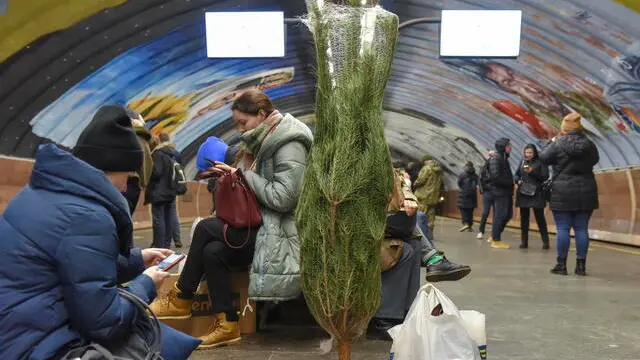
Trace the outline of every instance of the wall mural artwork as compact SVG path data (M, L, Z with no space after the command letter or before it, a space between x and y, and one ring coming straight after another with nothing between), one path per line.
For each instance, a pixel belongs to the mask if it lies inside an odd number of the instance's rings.
M175 135L178 150L184 149L202 134L229 118L231 102L243 91L252 88L263 90L276 98L293 94L298 88L290 85L295 75L295 67L286 66L286 61L278 61L284 66L278 67L274 62L261 59L227 60L215 60L206 58L205 50L197 39L200 34L197 26L188 26L173 32L166 36L131 50L109 63L60 97L31 121L34 133L66 146L73 146L92 114L105 103L117 103L128 106L141 113L147 122L147 127L154 133L166 132Z
M179 150L186 154L190 173L196 148L207 136L216 135L234 141L230 120L230 105L241 91L251 88L264 89L282 110L312 120L315 85L313 77L313 48L304 26L287 25L287 55L280 59L206 59L202 11L212 10L282 9L290 18L304 12L304 3L296 0L234 2L227 0L179 2L171 0L68 0L50 8L51 16L60 18L49 27L37 25L10 43L7 36L0 38L0 83L7 86L0 90L0 154L32 157L39 143L50 140L71 147L96 110L105 103L117 103L131 107L143 114L152 133L167 132L174 135ZM402 30L385 99L387 137L393 152L404 159L418 159L425 153L431 153L444 164L448 175L454 176L467 159L481 164L488 148L502 135L511 138L514 145L513 167L520 159L520 150L530 142L541 147L558 133L562 116L575 110L584 116L584 126L601 151L600 169L640 164L640 11L639 0L394 0L381 3L404 19L439 15L439 9L522 9L524 18L521 56L517 59L438 59L438 26L422 24ZM0 1L0 9L6 4L5 15L0 14L0 35L11 33L6 19L26 19L37 13L37 0ZM41 11L36 19L49 14Z

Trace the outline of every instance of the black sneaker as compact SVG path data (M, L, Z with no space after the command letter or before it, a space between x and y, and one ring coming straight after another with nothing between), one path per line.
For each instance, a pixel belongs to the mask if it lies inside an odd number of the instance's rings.
M426 280L429 282L454 281L460 280L465 277L471 272L471 267L464 265L460 265L450 262L445 258L437 263L427 266L427 271Z
M182 248L183 245L181 241L179 240L177 241L175 241L175 247L178 248Z
M403 322L399 320L386 319L380 318L372 318L368 326L366 333L366 338L370 340L375 340L392 341L392 337L388 334L388 330Z

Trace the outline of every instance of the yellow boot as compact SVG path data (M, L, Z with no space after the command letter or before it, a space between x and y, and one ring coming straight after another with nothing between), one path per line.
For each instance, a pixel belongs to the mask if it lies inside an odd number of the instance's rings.
M215 315L214 322L210 329L209 333L201 337L202 343L198 347L198 349L208 349L228 345L240 344L241 336L238 321L233 322L227 321L225 313L219 313Z
M177 287L177 282L166 296L161 298L157 298L150 306L153 312L154 312L158 319L162 320L169 319L187 319L191 317L192 300L179 298L180 291Z
M493 248L500 249L508 249L512 248L507 244L501 241L497 241L492 239L491 243L491 247Z

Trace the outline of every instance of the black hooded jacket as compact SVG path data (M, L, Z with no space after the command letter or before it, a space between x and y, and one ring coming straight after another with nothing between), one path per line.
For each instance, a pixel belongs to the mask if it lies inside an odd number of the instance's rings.
M474 168L471 166L465 166L463 171L458 175L458 185L459 189L458 198L458 206L461 208L468 209L477 207L477 188L479 180Z
M510 168L508 159L509 157L505 150L510 141L505 138L499 138L495 144L496 154L489 159L489 174L488 189L493 196L512 196L513 192L513 174Z
M153 168L149 183L145 192L145 204L166 203L175 201L177 193L173 186L173 166L174 162L180 163L182 159L180 154L172 144L161 144L152 151L153 164Z
M599 155L598 150L594 143L590 140L580 131L572 131L548 145L540 155L541 161L545 164L553 166L555 179L552 186L550 204L551 209L557 211L586 211L598 209L598 190L593 168L599 161Z
M516 197L516 206L522 208L531 208L542 209L546 207L546 201L542 189L542 185L549 176L548 166L543 164L540 160L536 146L533 144L528 144L524 149L531 148L535 154L531 160L524 160L517 169L513 180L517 183L521 180L523 184L533 184L536 188L536 192L534 196L528 196L524 195L518 191ZM531 170L529 173L524 171L524 165L528 165Z

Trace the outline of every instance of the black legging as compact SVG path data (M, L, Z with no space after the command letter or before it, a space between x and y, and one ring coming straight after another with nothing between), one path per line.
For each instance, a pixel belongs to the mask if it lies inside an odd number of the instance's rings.
M255 239L258 228L252 229L248 243L241 249L233 249L226 244L223 237L223 222L216 218L210 218L200 221L196 226L186 262L177 284L183 298L192 299L204 273L207 281L213 313L225 313L228 321L238 321L238 315L233 305L233 295L230 272L232 267L246 267L252 262L255 246ZM245 242L249 229L238 229L228 228L227 239L232 246L238 246Z
M544 209L540 209L534 208L533 210L536 221L537 222L541 237L544 244L549 244L549 236L547 226L547 224L544 213ZM521 228L521 240L523 244L528 244L528 238L530 219L530 208L520 208Z

